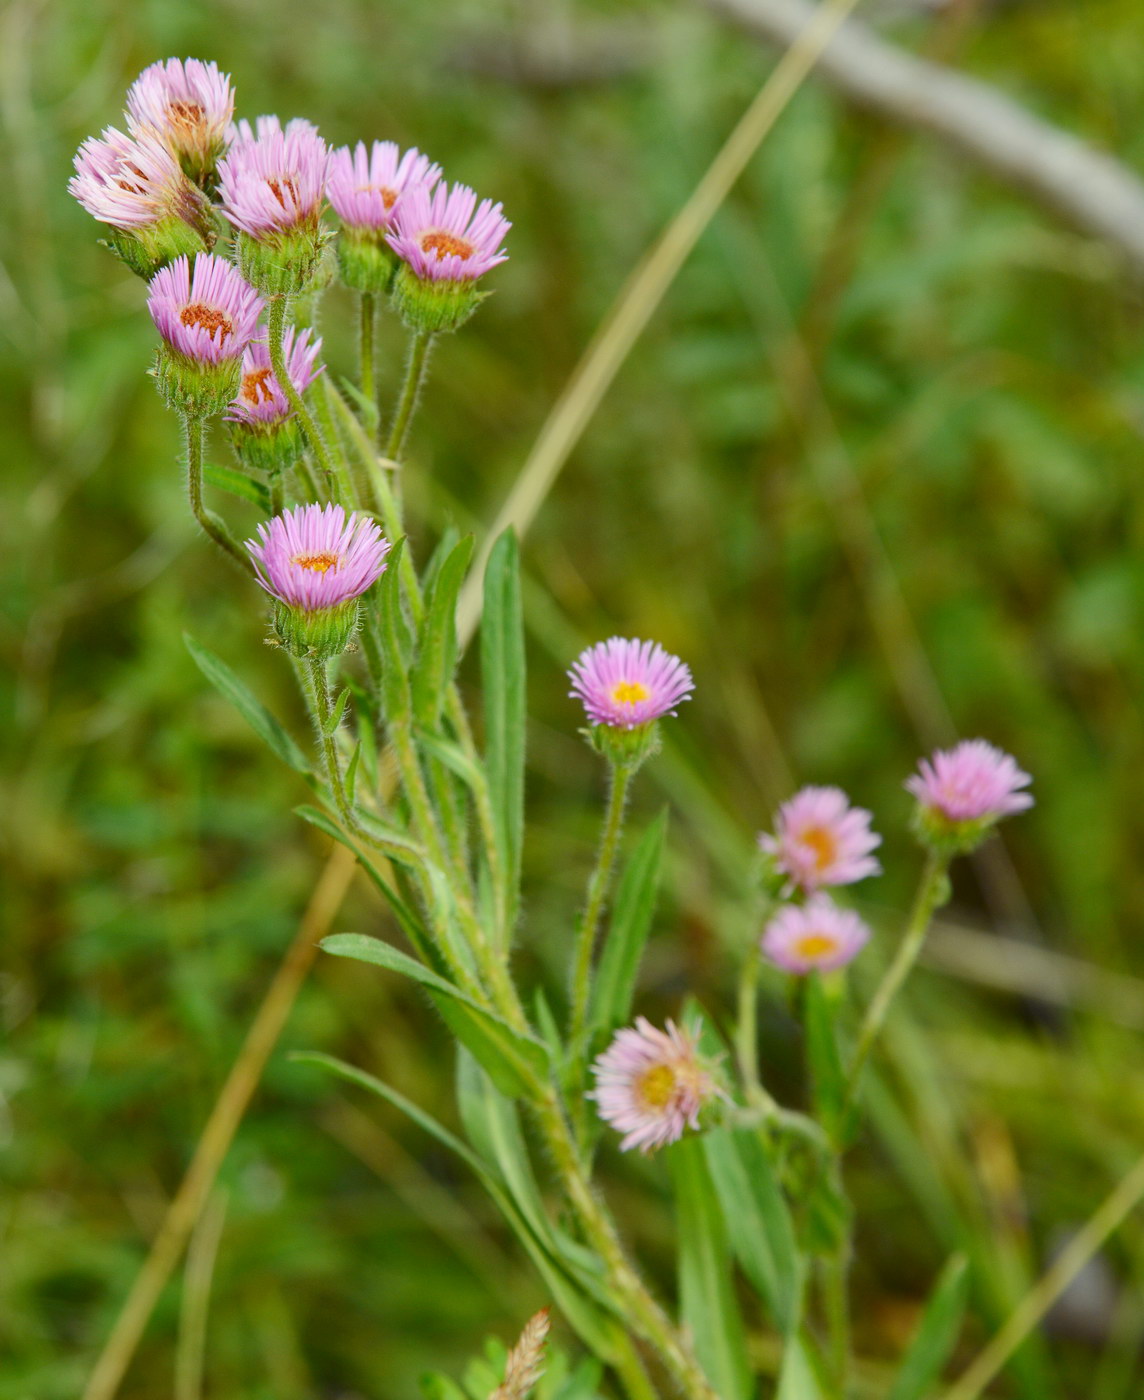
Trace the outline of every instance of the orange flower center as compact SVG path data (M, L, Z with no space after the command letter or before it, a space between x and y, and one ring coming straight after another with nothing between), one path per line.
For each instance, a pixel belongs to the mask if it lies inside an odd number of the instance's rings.
M261 402L272 402L273 394L268 382L272 375L272 370L268 368L261 368L243 375L241 390L241 397L253 405L257 405Z
M816 869L821 872L827 868L837 857L837 845L832 833L821 827L811 827L801 834L800 840L814 852Z
M372 185L357 186L357 193L377 193L381 198L385 210L391 210L396 202L398 196L397 191L389 187Z
M337 568L340 562L339 556L333 553L326 552L318 554L293 556L290 562L304 569L322 574Z
M193 129L198 126L202 121L204 114L202 106L197 103L190 101L174 100L168 104L167 113L174 125L189 129Z
M635 682L621 681L612 688L611 697L616 703L633 705L649 698L649 691L641 682Z
M826 933L816 932L807 935L799 939L795 946L799 955L808 960L815 961L823 959L837 951L838 944L834 937Z
M448 255L453 254L464 260L469 259L475 250L471 243L451 233L443 231L435 231L421 236L421 248L426 253L435 252L439 261Z
M651 1067L641 1075L636 1084L637 1093L643 1104L652 1109L664 1109L670 1102L676 1089L676 1073L670 1065L659 1064Z
M287 209L287 202L283 190L289 195L291 202L296 205L298 201L298 193L296 184L292 176L284 176L279 180L271 179L267 181L268 186L283 209Z
M185 326L199 326L207 332L209 338L213 341L217 332L220 342L233 333L233 326L231 321L223 312L200 303L193 303L181 308L180 321Z

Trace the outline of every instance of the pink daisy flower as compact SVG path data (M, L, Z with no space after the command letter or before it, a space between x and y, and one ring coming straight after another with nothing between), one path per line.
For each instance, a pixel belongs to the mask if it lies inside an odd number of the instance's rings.
M817 970L825 972L847 965L864 947L870 936L870 929L856 913L838 907L829 896L818 892L802 906L784 905L767 923L761 941L762 952L775 964L791 973L804 974Z
M471 283L508 258L500 244L511 225L503 216L503 205L484 199L477 208L477 195L466 186L440 183L431 191L423 186L409 186L395 208L394 227L387 240L416 277L424 281Z
M592 1065L597 1087L586 1096L595 1100L600 1117L624 1135L620 1147L624 1152L638 1146L645 1154L679 1139L688 1127L697 1128L701 1109L717 1091L714 1080L699 1058L695 1037L669 1020L662 1032L640 1016L633 1027L619 1030L607 1050Z
M283 130L277 117L259 117L254 132L246 121L239 122L231 149L219 167L219 187L223 211L234 226L254 239L270 237L310 225L316 227L324 194L329 150L313 125L302 119L291 120Z
M262 338L249 343L243 355L242 376L239 391L225 415L228 420L257 428L274 427L286 421L294 411L274 376L267 345ZM312 333L308 328L296 333L295 327L288 327L283 338L283 351L289 378L300 396L304 393L324 367L317 364L322 344L321 338L311 339Z
M568 673L572 681L571 695L580 699L592 723L630 730L668 714L674 714L676 705L689 697L694 685L688 666L656 643L614 637L584 650Z
M432 187L441 177L441 168L414 148L402 154L396 143L375 141L370 149L361 141L354 148L344 147L334 150L330 158L327 195L331 204L345 226L365 231L387 231L393 226L397 205L406 191L417 186Z
M358 598L383 574L390 545L373 521L354 512L347 517L342 506L309 504L291 509L258 526L258 539L245 542L254 562L259 585L281 602L308 613L337 608Z
M809 892L822 886L848 884L881 872L879 863L869 854L881 844L881 837L870 829L871 815L867 810L851 806L846 794L837 787L806 786L780 807L776 818L774 836L763 834L758 837L760 848L774 857L776 868L787 876L791 884Z
M100 222L125 230L139 230L174 216L197 226L202 220L202 198L190 183L172 152L154 136L144 135L134 139L109 126L100 137L91 137L81 145L74 161L76 173L69 181L68 190L89 213Z
M159 272L151 282L148 309L159 332L171 350L189 360L214 365L240 359L256 332L258 320L264 302L227 260L213 255L199 254L191 264L184 255Z
M1031 777L1020 769L1012 757L982 739L963 741L950 750L935 752L930 760L920 760L918 774L907 780L905 786L917 799L923 811L953 824L991 822L1030 808L1034 801L1031 795L1019 790L1031 784Z
M126 106L129 129L135 136L153 136L171 150L189 174L199 179L211 170L227 145L227 132L233 115L234 94L229 75L222 73L216 63L192 59L180 60L173 58L153 64L143 71L127 93Z

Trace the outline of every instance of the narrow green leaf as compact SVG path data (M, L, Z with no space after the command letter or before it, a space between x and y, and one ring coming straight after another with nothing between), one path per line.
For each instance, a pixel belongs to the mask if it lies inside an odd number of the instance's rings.
M420 1391L426 1400L471 1400L470 1393L445 1374L438 1372L427 1372L419 1378Z
M820 974L813 972L805 979L804 994L805 1026L808 1058L817 1113L828 1133L834 1136L838 1130L845 1100L846 1078L837 1044L835 1009L828 998Z
M785 1349L776 1394L775 1400L827 1400L827 1392L824 1388L817 1373L809 1346L802 1336L795 1336L790 1339Z
M732 1283L731 1255L723 1215L708 1173L702 1141L694 1137L685 1137L670 1148L668 1154L675 1193L682 1323L690 1330L698 1358L721 1400L747 1400L753 1388L744 1330Z
M772 1163L756 1130L721 1128L704 1134L703 1142L708 1169L726 1221L731 1222L730 1244L744 1272L767 1306L780 1331L789 1336L797 1329L801 1315L804 1273L792 1219Z
M665 808L642 837L623 873L592 993L590 1024L595 1035L601 1037L628 1020L640 964L654 913L657 900L668 814Z
M918 1328L908 1349L886 1400L922 1400L934 1387L957 1342L967 1302L969 1278L965 1256L955 1255L948 1261L939 1278Z
M333 1057L317 1052L296 1053L290 1056L292 1061L320 1066L380 1096L467 1163L474 1171L535 1264L552 1299L570 1325L590 1349L606 1363L612 1363L624 1347L624 1336L616 1320L591 1301L567 1276L537 1240L501 1184L495 1171L466 1144L403 1095L372 1075Z
M426 729L418 729L415 733L416 740L428 754L435 758L464 782L472 791L484 785L486 781L482 772L457 744L441 738Z
M452 677L456 661L457 645L455 618L458 594L469 566L473 548L472 535L462 538L436 571L427 593L419 640L418 656L412 673L412 698L415 721L429 730L437 728L446 689Z
M239 712L255 732L279 758L296 771L305 775L310 775L310 765L300 748L280 723L223 661L185 632L184 641L190 654L203 674Z
M262 483L233 468L208 463L203 470L204 480L210 485L254 505L267 515L271 513L271 501L269 489Z
M386 719L390 723L406 721L411 713L411 695L409 675L412 664L412 640L402 607L400 577L400 561L406 542L403 538L395 543L387 562L387 567L377 586L377 604L385 653L382 680L383 702Z
M343 394L349 397L357 407L361 415L363 425L370 434L374 433L377 427L380 415L378 405L364 394L359 387L350 380L344 377L339 377L339 387Z
M358 809L356 816L362 827L369 833L386 857L420 872L425 868L426 857L423 849L406 832ZM306 804L293 809L298 816L340 841L343 834L330 817L320 809ZM357 851L358 847L343 841Z
M362 754L362 744L359 740L355 745L351 758L344 775L343 784L350 805L354 804L355 794L356 778Z
M507 903L515 906L519 882L522 841L526 712L526 675L518 548L511 529L500 536L493 547L484 577L484 602L481 629L481 661L484 692L486 740L486 768L506 882Z
M345 687L341 691L333 708L328 718L323 725L324 731L328 736L336 733L342 722L347 704L351 693L349 687Z
M383 941L363 935L346 933L324 938L319 945L327 952L380 966L399 973L423 985L448 1026L488 1073L496 1087L511 1098L527 1093L531 1084L548 1073L548 1052L543 1043L516 1030L494 1013L485 1009L450 982L424 965Z

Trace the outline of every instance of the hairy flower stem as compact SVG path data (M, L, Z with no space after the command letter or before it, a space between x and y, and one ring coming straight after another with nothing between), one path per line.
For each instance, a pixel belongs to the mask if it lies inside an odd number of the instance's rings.
M844 1102L844 1110L849 1107L856 1093L862 1070L887 1016L891 1003L917 960L933 915L949 898L948 870L949 857L931 853L927 858L912 912L896 954L877 989L864 1017L850 1070Z
M271 474L268 484L271 515L280 515L284 510L285 504L283 472L276 471Z
M365 292L360 295L359 352L360 386L363 397L371 404L375 404L377 391L374 368L374 353L376 310L376 297L371 293Z
M316 423L288 373L283 350L283 341L289 297L283 293L269 299L267 343L275 379L301 423L312 452L319 465L330 499L341 502L342 493L325 444Z
M605 1262L610 1286L635 1332L654 1348L688 1400L719 1400L687 1342L680 1335L627 1258L611 1218L595 1194L582 1163L574 1135L560 1107L555 1090L548 1085L535 1104L539 1122L565 1192L580 1221L589 1242Z
M359 827L346 794L332 721L334 712L330 695L327 662L316 655L306 662L309 683L305 688L312 705L312 712L329 784L333 792L341 818L348 832L356 832Z
M428 367L430 353L434 337L432 333L424 331L415 331L410 341L404 381L398 400L393 422L385 448L385 456L393 461L400 461L411 420L422 390Z
M577 931L573 970L570 1040L577 1061L583 1055L591 984L592 961L600 919L611 882L623 822L628 790L634 769L628 765L616 764L611 768L609 796L601 842L596 863L589 881L586 903Z
M201 528L249 574L254 572L252 562L231 535L221 518L205 506L203 498L203 469L205 424L204 419L187 415L184 419L186 443L188 491L192 511Z

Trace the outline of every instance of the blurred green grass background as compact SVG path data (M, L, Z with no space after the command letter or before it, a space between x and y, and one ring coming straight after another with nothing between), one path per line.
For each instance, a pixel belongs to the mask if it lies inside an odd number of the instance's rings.
M153 338L141 284L112 262L64 187L78 142L119 117L124 88L144 65L171 54L214 58L235 76L241 114L307 115L333 143L387 136L429 151L453 177L503 201L514 226L495 298L441 351L415 436L409 491L421 554L443 524L489 521L586 341L636 258L684 200L773 60L691 4L364 3L10 0L0 16L4 214L0 224L0 377L3 519L5 941L0 986L0 1400L74 1397L122 1300L319 869L324 848L290 813L303 794L207 686L182 647L184 628L207 640L304 734L286 667L263 645L260 600L196 535L183 501L176 431L145 375ZM670 1014L689 987L718 1012L727 1004L750 840L796 781L840 782L877 815L888 873L864 895L886 945L915 873L902 781L918 754L955 731L1003 744L1034 774L1038 807L958 881L950 920L1133 976L1143 924L1144 545L1142 300L1113 255L923 140L898 136L809 83L754 161L625 367L527 540L532 720L524 969L560 991L570 921L592 853L601 776L577 735L562 671L576 646L611 632L657 637L691 663L699 684L660 766L641 780L636 822L673 800L671 885L645 975L646 1009ZM459 1370L490 1329L509 1339L545 1295L471 1180L404 1124L285 1057L289 1048L323 1048L365 1065L450 1120L450 1055L439 1025L405 988L320 959L225 1168L226 1217L210 1305L206 1394L264 1397L413 1395L423 1369ZM969 1247L978 1279L967 1357L1141 1148L1143 994L1135 982L1097 983L1078 1008L1063 995L1006 995L923 970L902 1013L852 1180L861 1221L854 1291L860 1346L872 1365L895 1354L947 1249ZM985 4L956 36L956 63L1144 171L1144 19L1135 0ZM1126 1400L1139 1393L1144 1232L1131 1222L1009 1377L1014 1395ZM610 1159L611 1188L654 1269L671 1259L662 1172ZM170 1287L122 1395L170 1394L181 1290ZM798 1096L797 1041L778 986L764 1035L774 1087ZM330 367L352 373L351 301L335 290L322 312ZM380 910L357 889L337 928L382 928ZM889 30L910 48L935 42L933 17ZM402 339L386 325L383 365L395 385ZM552 58L552 25L568 26L574 62ZM994 945L962 944L963 963L995 966Z

